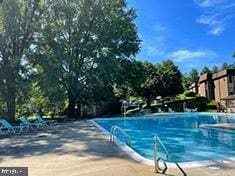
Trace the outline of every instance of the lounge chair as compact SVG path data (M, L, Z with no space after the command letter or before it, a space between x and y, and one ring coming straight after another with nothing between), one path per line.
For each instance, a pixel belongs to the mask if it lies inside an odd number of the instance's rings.
M162 112L161 108L158 108L158 113L162 113L163 111Z
M191 112L191 109L187 108L186 109L185 107L184 112Z
M36 121L35 122L44 124L46 127L50 127L54 125L56 122L56 120L44 120L40 115L36 114Z
M0 119L0 124L2 125L0 129L0 133L2 134L6 134L10 133L19 134L22 132L27 132L29 129L29 127L24 125L18 126L13 126L4 119Z
M22 116L18 119L21 121L21 125L26 126L27 126L33 130L40 128L43 128L45 125L42 123L40 123L36 122L32 123L27 120L25 116Z
M172 110L172 108L168 108L168 112L173 113L176 111Z

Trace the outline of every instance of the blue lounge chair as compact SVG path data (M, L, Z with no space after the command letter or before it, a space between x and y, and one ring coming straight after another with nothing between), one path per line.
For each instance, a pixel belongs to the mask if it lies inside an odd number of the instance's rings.
M36 122L32 123L27 120L25 116L22 116L18 119L21 121L21 125L26 126L27 126L33 130L40 128L43 128L45 125L41 123Z
M56 122L56 120L44 120L40 115L36 114L36 121L35 122L44 124L46 127L50 127L54 125Z
M13 126L4 119L0 119L1 128L0 129L0 133L2 134L6 134L10 133L19 134L22 132L26 132L30 129L29 128L28 126L21 125L23 126Z
M176 111L172 110L172 108L168 108L168 112L173 113Z
M162 112L161 108L158 108L158 113L162 113L163 111Z

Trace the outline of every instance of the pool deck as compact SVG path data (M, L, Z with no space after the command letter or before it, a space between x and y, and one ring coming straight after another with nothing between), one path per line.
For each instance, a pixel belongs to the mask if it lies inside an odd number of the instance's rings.
M163 175L154 173L154 167L142 164L135 161L131 158L117 146L108 142L108 137L101 132L91 123L87 121L75 121L77 122L61 123L55 126L53 129L47 130L36 131L26 134L10 136L0 136L0 167L29 167L29 176L111 176L152 176ZM235 176L235 163L227 164L219 163L210 167L189 168L185 169L186 173L191 176ZM167 175L183 175L175 169L168 169Z

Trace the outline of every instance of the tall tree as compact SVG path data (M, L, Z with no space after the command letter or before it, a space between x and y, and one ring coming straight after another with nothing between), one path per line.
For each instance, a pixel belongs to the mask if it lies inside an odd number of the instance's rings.
M230 67L228 63L224 62L221 67L221 70L229 69L229 67Z
M136 89L139 95L145 98L147 103L147 107L150 108L152 100L157 96L159 95L159 89L162 85L162 84L160 76L159 70L157 70L156 66L148 62L144 62L143 64L142 73L144 73L143 77L142 82L139 86L140 87Z
M194 68L190 71L189 76L189 80L191 84L192 84L198 81L199 75L198 71Z
M38 28L37 25L39 22L41 12L40 11L40 1L36 0L6 0L1 3L0 8L1 13L0 14L0 76L0 90L7 105L7 117L9 121L14 121L15 117L15 107L16 93L19 87L19 81L22 77L21 71L26 61L25 55L27 51L31 45L34 38L36 29Z
M35 55L33 63L39 65L42 69L45 75L44 79L49 79L61 86L66 90L68 99L68 117L75 117L75 105L79 105L85 101L90 96L91 88L93 88L92 83L96 84L99 78L105 80L108 85L113 77L120 62L130 58L138 52L139 48L139 40L136 27L134 23L136 16L134 9L127 9L126 2L122 0L59 0L57 1L52 1L52 5L50 5L50 10L45 17L45 23L43 26L43 32L39 39L37 44L34 49Z
M171 60L167 60L160 64L154 65L150 63L144 63L144 67L145 67L144 71L145 75L143 82L140 86L141 89L139 90L141 96L145 97L145 98L147 102L147 106L150 107L151 101L158 96L164 96L162 97L170 96L174 96L182 92L183 90L182 79L182 75L180 71L177 66L175 66L173 62Z
M202 70L200 74L201 75L208 73L211 73L211 71L206 65Z
M165 60L159 67L158 69L160 73L163 84L162 89L160 93L161 96L174 96L178 94L183 92L182 77L182 75L179 69L173 62L174 61L169 60Z
M215 64L212 68L212 73L217 73L219 70L218 66L216 65Z

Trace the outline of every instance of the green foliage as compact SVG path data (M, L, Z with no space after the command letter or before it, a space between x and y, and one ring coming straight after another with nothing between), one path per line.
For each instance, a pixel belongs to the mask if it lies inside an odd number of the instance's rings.
M201 75L208 73L212 73L210 69L209 68L205 66L202 70L200 74Z
M197 95L193 92L189 91L185 91L184 94L186 97L195 97Z
M109 97L112 92L112 86L118 74L118 70L123 60L127 60L138 52L139 48L139 41L134 20L136 16L134 9L127 9L125 1L121 0L114 1L110 0L66 0L52 1L50 12L45 17L43 30L34 50L32 63L37 66L41 67L45 76L43 81L48 82L54 82L66 91L69 101L69 107L70 116L74 116L74 108L76 103L80 104L84 104L97 101Z
M189 80L191 84L192 84L198 81L199 75L198 71L197 70L193 68L190 72L189 75Z
M182 81L184 89L185 90L187 90L192 84L197 82L199 78L199 74L197 70L193 68L189 73L190 74L186 74L182 76Z
M162 64L157 64L155 65L148 62L143 62L142 64L139 62L135 63L133 63L138 65L138 69L132 69L128 71L132 71L134 70L133 75L138 75L130 82L132 82L130 85L132 90L137 93L137 95L144 97L145 97L146 100L149 107L151 102L152 101L158 96L164 96L162 97L170 96L174 96L179 93L183 91L182 83L182 79L181 73L178 68L179 67L175 66L173 62L169 60L165 60Z
M41 5L40 1L36 0L7 0L2 2L0 6L0 70L0 89L3 101L6 101L7 111L7 116L10 121L14 121L15 117L15 105L16 95L20 88L22 84L19 84L24 76L23 71L25 66L26 60L25 56L35 37L35 33L39 28L41 13Z
M186 90L181 94L177 95L177 98L181 100L190 99L196 97L196 94L193 92Z
M186 100L186 107L189 108L198 108L198 111L203 111L207 109L208 108L208 104L210 101L208 98L204 97L197 97L190 99Z
M224 70L229 68L230 67L228 63L224 62L221 67L221 70Z
M213 72L211 73L215 73L219 72L219 67L216 65L213 66L211 71Z

